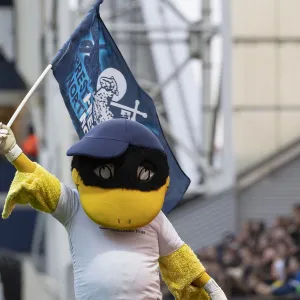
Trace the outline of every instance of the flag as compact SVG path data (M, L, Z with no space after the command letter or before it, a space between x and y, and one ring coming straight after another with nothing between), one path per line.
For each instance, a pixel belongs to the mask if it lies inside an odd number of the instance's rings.
M103 0L98 0L62 48L51 62L54 75L59 85L61 93L79 138L83 137L91 128L100 123L115 118L127 118L141 123L153 132L159 139L167 153L170 170L170 186L167 193L163 209L165 213L170 212L182 198L190 184L190 180L181 169L164 136L153 101L139 86L108 30L100 17L100 6Z

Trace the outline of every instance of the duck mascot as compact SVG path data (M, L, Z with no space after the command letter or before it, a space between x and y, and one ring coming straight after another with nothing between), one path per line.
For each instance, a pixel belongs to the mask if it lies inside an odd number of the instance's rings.
M68 233L73 263L76 300L161 300L163 296L160 290L160 279L159 272L175 299L190 300L227 300L225 294L215 281L207 274L204 267L189 246L183 242L169 221L161 210L170 180L167 157L159 140L150 130L140 123L124 119L113 119L97 125L67 151L67 155L73 157L71 165L72 176L76 189L69 188L38 164L28 159L17 144L13 132L6 126L0 123L0 150L17 170L8 194L2 215L4 219L8 218L17 204L29 205L41 212L50 214L63 224Z

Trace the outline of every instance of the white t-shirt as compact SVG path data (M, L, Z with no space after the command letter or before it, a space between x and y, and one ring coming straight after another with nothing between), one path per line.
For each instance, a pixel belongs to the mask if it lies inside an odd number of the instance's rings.
M162 295L160 291L159 267L158 260L160 256L165 256L179 249L184 243L180 238L172 225L162 212L148 225L137 230L130 230L124 231L108 229L98 225L88 218L80 204L78 192L68 188L62 184L62 191L58 206L53 216L64 225L68 233L74 269L75 292L76 300L162 300Z

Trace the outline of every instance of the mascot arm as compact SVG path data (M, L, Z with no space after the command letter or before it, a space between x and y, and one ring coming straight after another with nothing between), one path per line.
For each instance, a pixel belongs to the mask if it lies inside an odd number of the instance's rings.
M202 282L203 275L205 278L205 269L188 245L185 244L177 250L170 254L166 256L160 257L159 262L161 274L163 279L168 287L170 291L176 299L181 300L209 300L210 298L204 288L203 288L205 284L200 284L200 286L192 284L196 281Z
M27 173L34 173L34 172L36 168L36 164L29 159L23 152L16 160L12 162L12 163L17 170L17 171Z
M160 255L159 264L162 277L169 289L176 299L193 300L207 300L211 299L216 300L228 300L222 290L206 272L204 267L190 247L182 241L173 226L163 213L161 213L157 219L158 227L159 231L157 231L159 243Z
M184 244L179 249L165 257L160 257L159 262L163 280L165 281L172 294L174 295L176 299L193 300L203 300L207 299L218 300L228 300L222 289L218 285L206 272L204 267L192 250L188 245Z
M4 219L8 218L11 214L16 204L28 204L39 211L51 214L63 223L66 223L75 209L75 205L72 205L67 201L74 192L62 185L58 179L38 164L31 161L23 152L17 159L12 162L17 171L9 190L5 203L2 215Z

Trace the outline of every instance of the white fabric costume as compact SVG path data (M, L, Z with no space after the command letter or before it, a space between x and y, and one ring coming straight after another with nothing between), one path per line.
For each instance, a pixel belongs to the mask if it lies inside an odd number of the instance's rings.
M168 255L180 248L184 243L180 238L172 225L162 212L148 225L137 230L129 230L123 231L104 228L90 220L81 207L77 190L70 189L62 183L62 193L56 210L52 215L65 226L68 233L74 268L75 292L77 300L159 300L163 299L160 290L159 268L158 261L159 257Z

